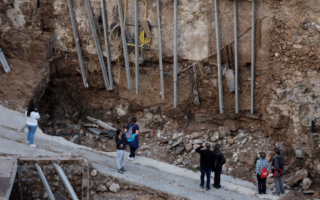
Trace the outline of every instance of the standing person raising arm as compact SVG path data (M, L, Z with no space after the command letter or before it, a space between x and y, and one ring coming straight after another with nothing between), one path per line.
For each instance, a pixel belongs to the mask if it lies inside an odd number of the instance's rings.
M40 116L35 105L32 103L30 103L28 109L29 110L25 112L27 128L28 128L28 132L26 144L30 144L31 147L36 147L36 145L32 142L34 142L34 138L38 125L37 119L38 121L40 118Z

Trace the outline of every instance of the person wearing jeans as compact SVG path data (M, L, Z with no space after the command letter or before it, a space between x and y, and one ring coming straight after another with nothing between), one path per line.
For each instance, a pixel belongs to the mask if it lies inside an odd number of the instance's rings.
M38 124L37 120L41 119L40 118L40 116L37 110L37 109L33 103L30 103L29 108L28 106L28 111L25 112L25 115L27 119L26 124L27 124L28 132L26 144L30 144L31 147L36 147L36 145L34 143L34 138L37 128Z
M137 119L138 118L134 117L131 119L131 123L126 126L125 130L126 134L127 132L131 127L132 131L132 138L128 138L127 140L130 147L130 154L128 158L128 160L129 160L133 161L135 157L135 153L136 151L139 147L139 137L138 139L139 131L139 126L136 124L135 124L137 121Z
M201 171L200 182L201 180L200 187L203 188L204 188L204 176L206 175L207 180L206 185L206 189L207 191L210 190L210 181L211 169L211 165L213 161L214 157L214 153L210 150L210 144L208 143L204 143L206 144L202 145L198 148L195 151L200 154L200 173ZM204 146L204 150L200 150L203 148Z
M267 178L262 179L261 176L261 174L263 170L263 168L267 168L266 169L269 173L270 167L268 162L265 158L266 156L265 152L260 152L259 155L260 158L259 159L257 162L256 167L257 185L258 189L258 193L261 194L266 194L266 182Z
M282 180L282 175L284 167L284 159L282 154L281 153L279 148L275 148L274 151L276 155L273 160L272 165L272 172L274 175L274 180L276 187L276 192L273 192L272 194L277 196L284 195L284 188Z
M125 135L124 135L120 129L117 129L116 131L116 135L115 139L117 152L117 161L118 173L122 174L127 171L125 170L123 165L124 161L125 153L125 149L127 144L127 140Z

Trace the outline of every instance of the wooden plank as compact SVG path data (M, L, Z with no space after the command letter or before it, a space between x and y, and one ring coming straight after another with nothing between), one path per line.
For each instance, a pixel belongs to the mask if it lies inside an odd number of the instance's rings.
M142 25L146 35L146 38L152 38L152 36L148 25L147 20L142 20Z
M7 73L11 70L9 66L3 53L0 47L0 61L4 69L5 73Z

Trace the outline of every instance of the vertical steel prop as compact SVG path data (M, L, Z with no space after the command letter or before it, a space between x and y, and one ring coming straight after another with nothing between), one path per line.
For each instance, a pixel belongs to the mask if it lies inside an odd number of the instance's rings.
M251 58L251 112L253 115L254 111L254 98L255 80L255 0L252 0L252 44L251 51L252 49Z
M85 0L86 5L89 19L90 24L96 48L98 55L99 60L102 71L103 76L105 84L107 90L111 90L109 88L109 82L108 78L104 61L103 56L100 45L96 30L96 29L93 18L91 7L89 0Z
M239 100L238 91L239 93L238 86L238 39L237 22L237 0L234 0L233 5L234 3L234 39L235 57L235 111L237 115L239 111Z
M174 0L174 108L178 107L177 106L177 40L178 22L178 9L177 11L178 4L178 0Z
M102 16L103 24L104 34L106 50L107 58L108 69L109 79L109 89L112 90L114 89L113 76L112 72L111 57L109 42L108 35L108 23L107 19L106 8L104 0L101 0L101 4Z
M121 0L118 0L118 6L120 22L121 32L123 47L124 57L125 61L126 73L127 77L128 89L130 92L131 88L131 81L130 72L128 56L127 47L125 32L124 21L123 13L122 2Z
M223 113L223 93L222 82L221 65L221 60L220 43L220 38L219 21L219 7L218 0L215 0L215 13L216 31L216 37L217 53L217 57L218 71L218 75L219 93L219 101L220 113Z
M89 84L88 86L86 75L86 72L84 66L83 58L82 57L81 48L79 42L79 38L77 30L77 27L75 21L74 13L72 4L71 0L68 0L68 4L70 16L72 25L73 31L74 36L77 50L78 56L79 61L80 65L81 72L84 85L84 87L88 88Z
M135 67L136 85L136 94L139 94L139 13L138 0L135 0Z
M164 89L163 76L163 72L162 55L162 51L161 34L161 29L160 12L160 7L159 0L156 0L157 6L157 13L158 29L158 38L159 54L159 62L160 78L161 95L162 100L164 100Z

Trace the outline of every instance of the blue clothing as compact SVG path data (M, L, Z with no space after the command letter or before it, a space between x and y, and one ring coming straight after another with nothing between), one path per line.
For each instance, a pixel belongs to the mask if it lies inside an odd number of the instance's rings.
M130 153L129 157L131 158L135 158L135 153L137 149L133 147L130 147Z
M32 143L33 145L34 139L34 137L36 132L37 126L35 126L27 125L28 130L27 141L29 141L31 145Z
M132 142L135 138L137 135L136 134L132 134L132 138L129 139L128 137L127 140L128 142Z
M263 158L261 158L257 161L256 168L256 174L260 174L259 175L261 174L263 168L265 167L269 173L270 168L269 164L267 160Z
M211 168L209 167L200 167L201 174L200 178L201 180L201 184L199 185L204 186L204 181L205 173L207 178L206 187L208 189L210 189L210 182Z
M134 139L130 142L127 140L130 147L132 147L136 149L136 151L139 147L139 140L138 135L135 134L137 129L138 130L139 130L139 126L133 123L131 123L126 126L127 132L130 128L131 126L132 128L132 137L134 137Z

